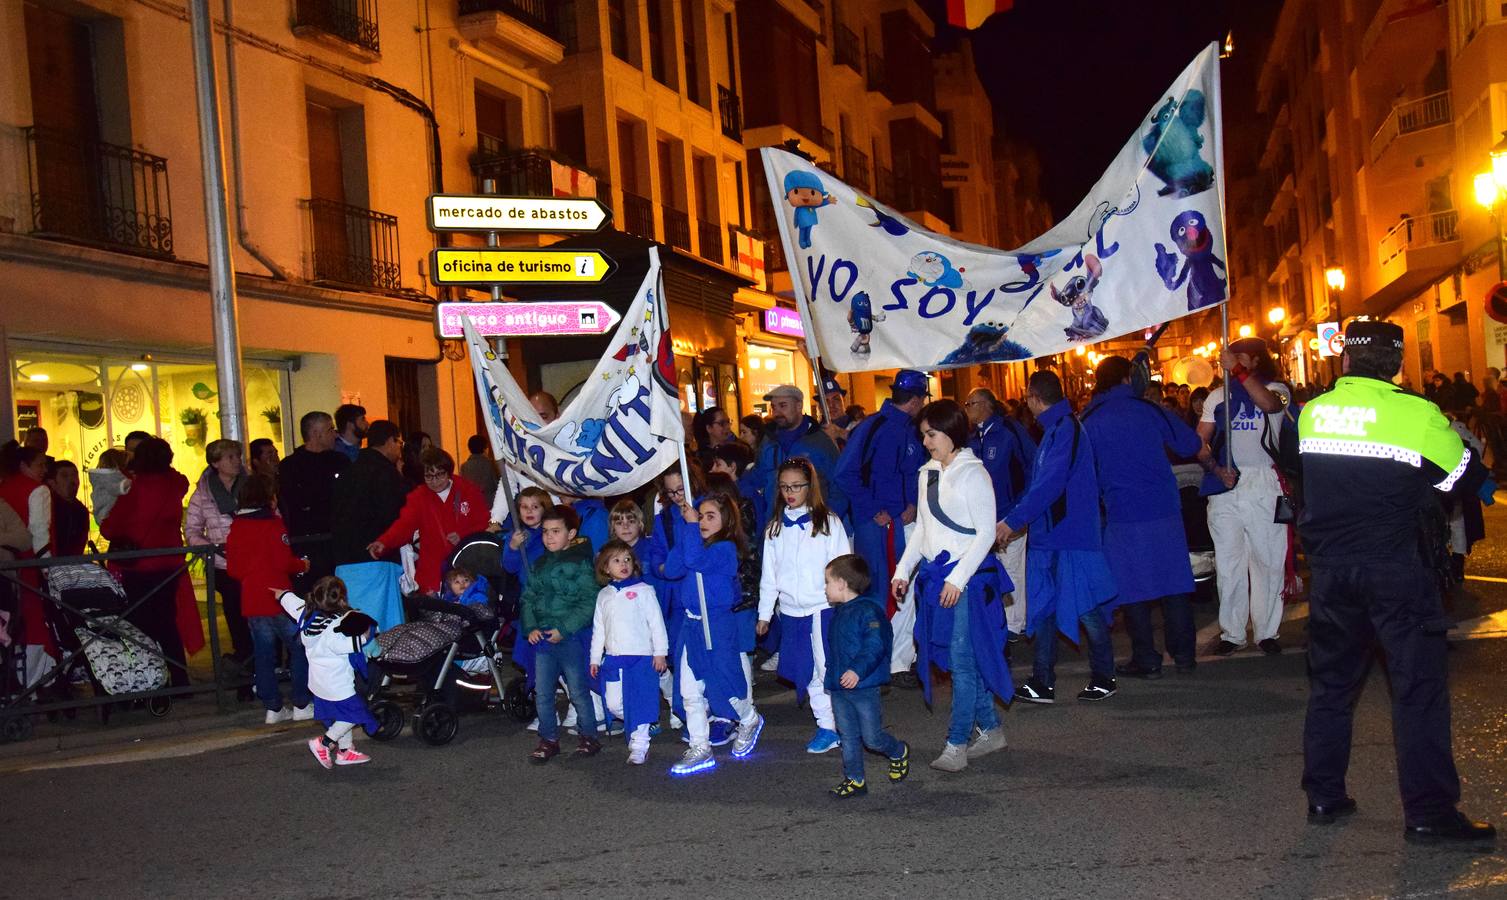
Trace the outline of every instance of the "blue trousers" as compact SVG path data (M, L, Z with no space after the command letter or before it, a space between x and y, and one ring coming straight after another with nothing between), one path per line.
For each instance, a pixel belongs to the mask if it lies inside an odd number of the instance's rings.
M904 754L904 744L886 731L883 726L880 687L835 690L831 694L834 714L841 739L841 750L845 777L862 783L865 779L863 755L865 748L880 753L891 759L898 759Z
M598 727L587 674L588 664L586 649L574 634L555 644L543 639L535 645L534 667L536 690L536 710L539 721L539 735L541 740L558 741L558 722L554 687L562 676L577 714L578 731L583 736L596 736Z
M1081 615L1079 622L1087 648L1093 676L1112 680L1114 676L1113 646L1111 642L1107 622L1101 609L1097 607ZM1033 676L1037 683L1045 687L1055 687L1055 665L1058 649L1058 636L1056 632L1043 629L1036 635Z
M967 605L970 601L965 593L954 608L953 626L949 649L952 684L951 714L947 740L949 744L966 745L971 737L975 726L983 731L998 727L1000 723L991 692L980 676L970 637L970 626Z
M859 519L855 517L853 528L853 551L864 559L869 567L873 583L887 585L891 578L886 550L887 542L887 528L878 525L870 518ZM895 558L897 562L904 553L905 545L904 527L897 519L894 523Z
M255 692L267 710L276 711L283 707L277 676L278 650L280 645L287 648L290 662L290 699L295 707L305 707L312 701L307 684L308 664L296 621L287 614L249 617L246 621L250 631L255 669Z
M1156 646L1152 621L1152 608L1160 602L1164 624L1166 651L1180 667L1195 663L1196 634L1190 594L1178 594L1155 600L1149 600L1121 607L1132 648L1131 662L1150 670L1161 670L1163 663L1163 652Z

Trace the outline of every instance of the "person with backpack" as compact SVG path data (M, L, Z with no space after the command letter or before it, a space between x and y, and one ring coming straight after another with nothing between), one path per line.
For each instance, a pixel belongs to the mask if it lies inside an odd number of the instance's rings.
M1226 348L1220 361L1229 374L1228 383L1210 392L1197 431L1213 452L1201 462L1207 472L1201 493L1208 498L1208 523L1215 547L1221 635L1212 652L1225 657L1247 645L1248 633L1268 656L1283 652L1278 638L1289 553L1289 527L1294 518L1291 493L1283 490L1283 475L1278 468L1283 433L1293 428L1286 411L1292 397L1288 388L1280 380L1264 339L1252 337L1235 341ZM1225 406L1230 405L1227 432Z
M891 396L876 414L867 417L852 430L832 477L848 501L854 552L863 557L876 581L889 581L906 549L907 535L916 519L918 474L925 460L914 421L930 394L927 379L923 372L908 369L897 372L891 387ZM920 684L910 670L917 657L912 635L916 612L914 597L907 595L888 612L894 635L891 660L892 683L912 689Z
M1023 425L1005 413L994 394L988 388L977 388L970 394L963 407L973 428L968 446L980 460L991 477L998 514L1010 509L1028 484L1037 447ZM1024 633L1026 620L1026 581L1025 566L1027 538L1003 546L996 554L1014 586L1010 603L1006 608L1006 624L1012 642ZM1007 531L1001 522L996 528L996 539L1002 543Z

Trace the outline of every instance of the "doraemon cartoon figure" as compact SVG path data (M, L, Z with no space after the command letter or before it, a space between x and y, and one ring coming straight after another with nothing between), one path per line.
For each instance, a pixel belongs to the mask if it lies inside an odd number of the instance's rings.
M1226 279L1215 270L1226 271L1225 263L1213 254L1213 236L1202 213L1192 210L1181 212L1174 220L1169 229L1170 237L1185 259L1181 272L1174 277L1177 266L1177 253L1168 251L1160 242L1156 243L1156 270L1169 291L1176 291L1186 280L1188 307L1190 311L1219 303L1226 299Z
M881 312L874 312L869 294L859 290L850 301L848 320L852 332L855 336L850 348L850 352L867 356L871 351L870 342L874 324L885 320L885 315Z
M816 210L823 206L835 203L833 197L826 193L820 179L814 173L803 170L795 170L786 174L783 184L787 203L793 207L795 224L798 231L798 245L803 250L811 248L811 231L818 221Z
M1093 340L1103 335L1108 327L1108 319L1102 311L1092 304L1092 295L1102 275L1102 263L1094 255L1084 254L1084 264L1087 275L1079 275L1072 277L1060 291L1055 284L1048 286L1054 301L1073 310L1072 322L1064 330L1066 337L1072 341Z
M962 275L963 269L955 269L948 258L936 251L922 251L911 258L907 275L929 287L940 287L952 289L966 289L967 283Z

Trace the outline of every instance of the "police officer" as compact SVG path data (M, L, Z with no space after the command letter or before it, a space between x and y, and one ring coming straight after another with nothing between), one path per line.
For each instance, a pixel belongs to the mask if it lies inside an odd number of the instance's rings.
M834 471L834 480L848 501L851 518L854 551L864 558L878 583L887 583L905 550L906 530L915 520L919 473L926 456L921 447L914 420L930 393L926 375L916 370L900 370L891 385L891 399L885 401L878 412L861 420L851 433ZM919 686L910 670L917 656L911 636L915 619L915 599L908 597L902 601L891 618L894 635L891 663L894 683L908 687Z
M1342 376L1330 391L1314 399L1301 413L1299 428L1305 502L1298 526L1312 570L1308 651L1311 692L1305 725L1303 785L1311 824L1328 824L1357 810L1344 784L1351 750L1353 713L1378 641L1384 651L1393 700L1393 731L1407 842L1428 843L1494 840L1494 826L1472 821L1455 809L1461 792L1451 746L1445 631L1451 625L1442 608L1435 549L1442 540L1441 498L1448 493L1474 494L1486 483L1486 472L1434 404L1393 385L1403 354L1403 329L1383 321L1356 321L1346 329Z
M1010 603L1006 608L1006 624L1012 642L1024 633L1026 621L1026 538L1007 544L1008 529L1003 522L1003 514L1013 507L1029 482L1037 447L1022 424L1003 413L995 395L988 388L977 388L967 398L963 408L973 428L969 447L983 464L993 483L997 514L1001 518L996 527L996 540L1005 547L997 554L1014 587Z

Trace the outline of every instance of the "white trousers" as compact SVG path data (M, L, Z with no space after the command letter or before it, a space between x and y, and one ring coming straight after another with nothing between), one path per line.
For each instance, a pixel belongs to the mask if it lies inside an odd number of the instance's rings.
M709 704L705 696L706 683L697 679L689 664L687 652L683 648L680 660L680 688L686 713L686 726L689 733L691 747L706 748L710 746L709 737L710 727L708 714ZM739 714L739 725L748 725L753 723L757 715L751 696L751 685L746 696L729 698L734 710ZM745 653L744 658L745 673L749 670Z
M836 730L831 697L825 690L825 681L826 667L821 614L812 615L811 642L811 650L814 662L812 679L807 687L811 710L819 728L832 731Z
M1010 544L1003 550L995 555L1006 571L1014 587L1009 604L1005 607L1005 620L1007 628L1012 633L1023 634L1026 627L1026 551L1028 538L1023 537Z
M1254 467L1242 470L1236 488L1208 499L1208 525L1214 542L1220 600L1219 617L1223 641L1245 646L1248 625L1257 642L1277 636L1283 613L1282 596L1288 540L1287 526L1273 523L1276 500L1281 491L1275 472L1269 467Z
M622 680L605 683L605 703L608 710L615 717L620 720L624 720L624 707L622 689ZM629 735L628 742L630 750L646 750L650 742L650 724L644 724L635 728Z
M914 640L914 628L916 617L915 585L912 577L913 573L897 573L895 577L905 577L908 581L907 591L890 620L893 638L892 644L891 673L908 672L916 662L917 656ZM914 536L915 522L903 528L907 546Z

